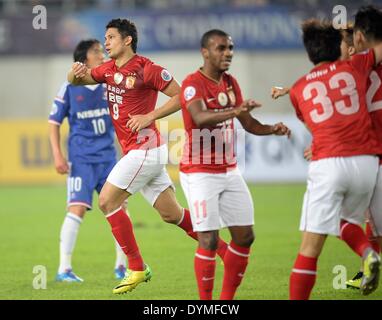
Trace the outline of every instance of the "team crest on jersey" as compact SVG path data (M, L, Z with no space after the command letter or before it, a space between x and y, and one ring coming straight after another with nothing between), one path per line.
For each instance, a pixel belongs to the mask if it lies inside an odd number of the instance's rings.
M224 107L228 104L228 98L226 94L227 93L221 92L218 95L218 101L221 106Z
M236 97L232 87L228 88L228 96L232 104L235 105L236 103Z
M122 82L123 78L123 75L120 73L118 72L114 74L114 82L118 85Z
M126 82L125 86L127 89L131 89L134 88L135 80L136 82L136 77L134 76L129 76L126 78Z
M188 101L194 97L196 93L196 89L192 86L189 86L185 88L184 93L184 97L186 101Z
M171 74L165 69L164 68L161 72L161 76L164 81L170 81L172 78Z

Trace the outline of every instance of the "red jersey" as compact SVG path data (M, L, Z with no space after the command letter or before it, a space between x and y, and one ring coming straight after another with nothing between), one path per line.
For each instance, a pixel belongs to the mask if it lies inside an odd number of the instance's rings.
M213 126L198 128L194 122L188 110L189 104L196 100L202 100L207 108L207 109L215 112L224 111L240 106L243 101L240 88L235 78L227 73L223 73L220 81L218 82L210 78L200 70L194 73L189 75L182 83L181 93L180 97L183 117L186 134L186 141L184 146L183 155L180 165L180 171L187 173L195 172L224 173L227 169L236 167L236 157L234 149L234 123L233 118Z
M368 89L366 96L368 108L372 121L375 130L377 134L378 139L382 144L382 64L380 64L369 74ZM382 156L380 159L380 164L382 164Z
M91 70L91 74L95 81L107 84L107 91L109 110L117 136L122 148L123 153L126 154L133 149L150 149L158 146L162 144L160 134L153 122L148 128L137 132L132 132L130 128L126 127L126 124L129 119L129 115L146 114L155 109L158 93L158 91L163 91L173 78L167 70L160 66L155 64L147 58L139 55L134 55L128 62L119 68L115 64L115 60L111 60Z
M344 157L360 155L382 154L382 145L378 142L375 130L373 128L370 116L367 109L366 96L367 79L375 63L374 49L363 53L355 55L348 61L337 61L323 64L312 69L310 73L299 79L293 86L290 92L290 97L298 118L306 124L311 131L313 137L312 146L312 160L316 160L331 157Z

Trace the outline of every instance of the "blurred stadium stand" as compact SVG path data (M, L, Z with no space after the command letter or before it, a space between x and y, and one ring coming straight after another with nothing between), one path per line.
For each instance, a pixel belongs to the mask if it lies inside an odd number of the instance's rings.
M283 5L304 8L321 8L335 5L334 0L296 0L292 2L288 0L197 0L106 0L16 0L0 0L0 13L13 14L29 11L31 6L40 5L47 6L51 10L67 13L75 12L79 10L95 9L104 10L137 9L145 8L146 9L166 9L170 8L181 9L212 8L227 7L246 7L251 6L255 7L271 5ZM359 6L370 3L370 1L364 0L344 0L337 4L348 6Z

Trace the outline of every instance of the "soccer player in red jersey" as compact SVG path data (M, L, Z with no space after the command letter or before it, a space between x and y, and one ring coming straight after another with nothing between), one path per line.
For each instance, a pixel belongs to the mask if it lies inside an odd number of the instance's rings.
M186 134L186 141L180 167L181 184L189 205L194 230L198 233L199 244L194 259L194 266L200 299L207 300L212 299L215 273L215 261L219 230L227 226L233 238L224 257L224 278L220 299L229 300L234 298L235 293L243 278L250 254L250 247L254 240L253 226L254 222L254 208L249 190L237 167L235 152L235 137L234 118L238 119L246 131L258 135L290 135L290 131L284 124L264 125L252 117L248 111L260 105L253 100L243 100L239 85L235 78L226 72L230 67L233 56L233 42L230 36L223 31L214 29L205 33L201 40L201 51L204 63L200 69L186 77L182 84L181 95L181 105Z
M345 221L341 221L341 229L340 238L346 242L358 255L363 255L357 249L357 241L353 240L359 238L358 234L360 231L360 226ZM353 40L353 24L348 24L347 29L341 30L343 38L341 44L341 60L349 60L356 52ZM366 223L365 232L371 245L377 253L381 253L378 236L374 236L373 232L377 234L375 226L371 225L373 221L370 222L369 213L368 209L365 216L369 218ZM363 275L363 263L361 263L360 271L351 279L346 282L347 288L360 289ZM279 87L273 87L271 91L271 95L273 99L276 99L287 94L289 94L290 88L286 87L285 88ZM312 159L312 150L310 146L304 150L304 158L309 161ZM364 51L366 47L371 47L369 44L358 46L359 52ZM379 193L375 192L372 198L375 202ZM371 88L368 84L368 93ZM369 107L369 100L368 102L368 109ZM378 180L377 185L378 187Z
M378 140L368 113L366 102L366 84L369 73L382 59L382 44L362 54L355 54L350 60L340 61L341 32L329 24L312 19L305 22L302 27L304 45L310 59L315 66L310 72L299 79L290 90L290 98L299 119L304 122L313 135L312 160L309 166L307 190L305 194L300 229L303 233L302 243L290 277L290 299L308 299L315 282L317 269L317 261L323 247L327 235L340 236L340 221L344 220L352 224L362 224L365 218L364 214L372 196L378 170L378 154L382 154L382 145ZM364 272L360 291L365 295L375 290L378 284L380 257L373 249L364 233L360 232L356 237L357 249L363 257Z
M359 9L355 17L354 34L354 45L357 52L361 52L382 44L382 11L372 6L367 6ZM381 168L382 160L380 157L377 181L367 214L368 223L366 225L366 234L375 251L381 253L382 235L382 221L381 217L382 207L382 177ZM368 79L366 98L368 109L379 140L382 144L382 65L380 62L371 72ZM342 232L341 236L357 254L357 243L355 240L356 235L361 232L360 227L356 225L348 225L344 224L341 228ZM360 287L363 271L361 266L361 271L351 280L347 281L348 286L356 288Z
M99 206L106 216L112 228L112 233L127 256L129 268L124 279L112 292L118 294L133 290L139 283L150 280L152 274L150 268L144 262L135 239L131 221L122 206L123 202L131 195L140 191L159 213L165 222L176 224L196 240L196 235L193 231L189 210L181 208L176 200L173 185L165 168L168 155L167 147L163 142L154 123L149 124L148 128L138 131L129 129L127 123L132 115L139 114L146 114L154 110L159 90L170 98L161 109L160 116L165 116L179 109L179 97L180 87L167 70L146 58L136 53L138 37L135 25L126 19L114 19L106 26L105 47L111 59L100 66L90 69L80 63L74 63L68 75L68 81L73 84L82 85L87 84L106 83L110 115L124 155L110 173L99 197ZM220 239L219 244L219 255L223 258L227 245Z
M72 86L66 80L54 100L49 118L49 135L56 171L61 174L68 174L67 182L67 214L62 225L60 233L60 261L56 281L63 282L82 282L83 280L74 273L72 267L72 254L74 250L81 224L87 211L92 209L93 191L100 192L103 185L109 173L116 163L116 151L114 145L115 133L108 112L105 86L99 84L90 86ZM104 49L97 39L89 39L79 42L73 53L74 61L81 61L90 68L100 65L104 62ZM123 279L126 271L126 257L118 243L115 243L117 256L114 273L117 279ZM60 127L66 117L70 127L68 139L68 161L64 156L61 147L61 140Z
M341 60L348 60L357 52L361 52L372 47L381 40L376 40L380 35L373 36L381 29L377 27L372 31L368 25L373 16L375 21L380 21L380 11L372 7L367 7L360 10L358 14L358 24L360 24L360 19L362 19L363 30L369 30L368 41L365 36L359 36L357 48L355 48L353 40L353 25L349 24L347 29L341 30L343 38L341 44ZM381 68L379 64L371 73L369 77L367 95L371 96L367 100L368 108L371 115L373 124L377 131L378 136L380 136L378 128L381 128L380 112L371 106L373 102L375 107L382 98L382 93L381 78ZM354 251L358 255L362 256L362 252L359 252L357 243L358 233L362 232L361 227L355 224L352 224L346 221L341 221L341 227L340 238L346 242ZM381 227L374 220L368 208L366 212L367 221L365 231L371 245L377 253L381 253L381 231ZM373 207L372 211L382 211L382 206L380 198L382 181L380 173L377 178L376 188L371 201L370 207ZM363 275L363 264L362 262L360 270L351 280L346 281L347 288L360 289ZM273 87L271 92L272 98L276 99L289 93L290 88ZM304 150L304 156L309 162L312 157L312 151L310 146ZM371 14L371 17L366 17ZM382 141L381 137L378 138Z

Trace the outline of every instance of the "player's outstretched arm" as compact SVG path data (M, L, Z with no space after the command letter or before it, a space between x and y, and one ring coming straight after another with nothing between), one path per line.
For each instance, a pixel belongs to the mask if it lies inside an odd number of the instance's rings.
M97 84L98 82L94 80L92 76L91 75L91 69L86 67L87 66L80 62L76 62L74 63L73 63L72 67L68 74L67 78L68 82L74 85L88 85Z
M158 108L147 114L143 115L129 115L130 117L126 125L128 127L133 131L138 131L150 125L154 121L168 116L176 112L181 109L179 95L180 91L180 87L176 80L173 79L171 82L162 92L170 98L164 105Z
M68 163L63 155L61 150L60 137L60 126L56 124L50 123L49 126L49 134L50 142L54 159L55 167L57 172L61 174L65 174L69 172L69 167Z
M200 100L195 100L190 103L187 108L190 113L193 120L198 127L213 126L224 121L237 117L244 113L248 113L254 108L262 106L253 100L248 100L244 101L240 107L225 111L221 112L215 112L207 109L203 100L199 99Z
M283 96L287 94L289 94L290 88L286 87L283 87L275 86L271 88L271 97L274 99L276 99Z
M238 119L241 123L244 129L248 132L257 135L285 135L289 138L291 134L291 133L290 129L281 122L273 125L265 125L261 123L256 119L252 117L249 113L244 113L238 117Z

